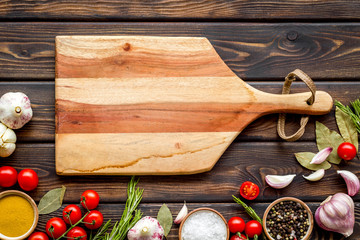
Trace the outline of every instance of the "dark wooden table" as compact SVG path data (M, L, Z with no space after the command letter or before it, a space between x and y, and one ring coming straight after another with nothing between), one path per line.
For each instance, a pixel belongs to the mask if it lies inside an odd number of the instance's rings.
M40 180L38 188L29 194L37 201L49 190L63 185L67 187L64 205L71 203L78 203L80 194L87 189L93 189L99 192L101 199L100 208L106 219L120 219L126 197L126 187L130 176L86 176L66 177L56 176L54 160L54 77L55 35L146 35L169 36L201 36L209 39L221 57L236 74L254 87L267 92L280 93L285 75L296 68L300 68L311 76L320 90L327 91L334 98L346 104L360 96L360 5L360 1L326 0L256 1L236 0L232 1L158 0L154 1L76 0L13 1L2 0L0 7L0 95L10 91L22 91L30 97L34 111L34 116L31 122L16 132L18 137L17 149L11 157L2 159L0 165L10 165L17 169L32 168L38 173ZM257 199L249 203L261 215L268 204L279 197L288 196L298 197L310 205L313 212L327 196L340 192L346 192L346 185L335 170L346 169L360 175L359 159L333 167L326 171L326 177L318 182L308 182L300 176L311 172L299 166L294 156L294 152L307 151L317 152L314 129L314 121L319 121L336 131L334 111L324 116L312 117L303 137L297 142L285 142L277 136L276 127L277 115L270 115L257 120L247 127L224 154L211 172L186 176L142 176L138 186L145 189L141 208L145 215L155 216L162 203L167 203L175 216L185 199L190 210L200 207L211 207L222 213L227 219L236 215L249 219L241 207L233 202L231 195L237 195L240 184L249 179L260 186L261 192ZM285 174L296 173L297 177L290 186L282 190L274 190L265 183L264 177L268 174ZM349 239L360 239L360 197L356 194L356 223L354 233ZM312 239L342 239L341 235L322 231L316 226ZM41 216L37 230L44 231L46 222L49 218L60 215L60 210L49 215ZM288 122L288 132L294 131L298 125L299 116L292 115ZM303 83L294 83L293 92L308 91ZM178 226L173 226L168 239L178 239Z

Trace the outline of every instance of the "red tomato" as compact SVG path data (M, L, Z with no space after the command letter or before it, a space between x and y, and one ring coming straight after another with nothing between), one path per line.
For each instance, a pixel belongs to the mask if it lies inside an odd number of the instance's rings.
M337 150L338 156L343 159L346 160L351 160L356 156L357 152L356 148L353 144L348 142L343 142L345 143L340 144Z
M13 167L7 166L2 166L4 167L0 167L0 186L3 187L10 187L16 184L17 180L17 172Z
M252 200L256 198L259 194L259 187L255 184L249 181L247 181L243 183L240 188L240 195L244 198L248 200Z
M28 239L29 240L49 240L48 236L45 233L41 232L36 232L32 233Z
M86 190L81 196L81 203L84 208L90 210L94 209L98 206L99 202L99 196L97 192L93 190Z
M33 190L37 187L38 183L38 176L36 172L34 170L30 169L23 169L18 175L18 182L21 188L25 191L29 191Z
M60 236L66 232L67 228L66 229L66 224L61 218L55 217L49 220L46 225L46 231L49 237L55 238L55 239L60 237Z
M235 235L234 235L229 239L232 240L247 240L248 238L243 234L240 235L242 236L238 236L237 234Z
M88 215L84 218L85 226L89 229L96 229L100 227L102 225L103 221L103 216L100 212L96 210L91 210Z
M238 217L233 217L229 219L228 224L230 232L235 233L239 232L243 232L245 228L245 222L242 218Z
M81 209L76 205L75 204L71 204L67 206L66 206L63 211L63 218L66 223L71 225L77 223L82 217Z
M257 221L256 220L252 220L248 222L247 221L245 228L245 233L249 236L247 237L253 238L255 235L260 236L260 235L262 232L262 228L261 224Z
M85 240L87 239L87 235L86 231L82 228L78 226L77 226L73 228L66 234L66 236L68 239Z

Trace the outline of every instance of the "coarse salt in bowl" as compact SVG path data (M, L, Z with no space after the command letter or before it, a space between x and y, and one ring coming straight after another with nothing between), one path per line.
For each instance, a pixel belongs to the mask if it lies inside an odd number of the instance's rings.
M205 239L220 240L227 240L229 237L229 229L226 221L222 215L214 209L208 208L198 208L189 213L182 222L179 229L179 240L201 240Z

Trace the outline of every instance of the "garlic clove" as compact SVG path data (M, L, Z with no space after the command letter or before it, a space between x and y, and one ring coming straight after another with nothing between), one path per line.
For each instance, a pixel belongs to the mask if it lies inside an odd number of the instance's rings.
M274 188L279 189L285 188L287 186L291 183L296 175L297 174L292 174L290 175L267 175L265 178L267 184Z
M2 137L5 132L7 129L7 128L4 124L0 123L0 137Z
M313 158L310 163L311 164L320 164L325 161L332 151L333 149L332 147L328 147L326 148L325 148L318 152Z
M0 147L0 157L7 157L11 155L15 150L16 146L14 143L3 143Z
M15 143L17 139L15 132L12 129L8 128L7 129L3 135L2 138L3 142L10 143Z
M31 104L29 98L23 93L19 92L13 93L15 92L10 92L3 95L0 99L0 121L8 127L12 129L19 129L29 121L31 120L33 113L31 108Z
M175 224L180 224L188 213L188 209L186 205L186 202L184 202L184 204L180 211L179 212L175 220L174 221Z
M355 221L354 207L354 203L351 197L346 194L342 193L337 193L336 195L330 196L324 201L320 205L317 209L315 213L315 219L318 225L325 230L337 232L342 234L346 237L350 236L353 232Z
M309 181L317 181L323 178L325 174L325 170L324 169L320 169L316 171L307 176L305 176L303 175L304 178Z
M342 170L338 170L337 173L341 175L345 181L347 186L348 195L350 196L354 196L355 195L359 192L360 188L360 182L357 176L351 172L350 171Z

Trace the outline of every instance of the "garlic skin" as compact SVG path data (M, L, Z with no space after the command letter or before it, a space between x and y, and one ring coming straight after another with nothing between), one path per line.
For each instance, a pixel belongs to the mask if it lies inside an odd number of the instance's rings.
M353 196L357 194L359 192L360 188L360 182L357 176L351 172L350 171L342 170L338 170L337 173L341 175L344 179L346 183L349 197L350 196Z
M180 224L188 213L188 209L186 205L186 202L184 202L184 204L180 211L179 212L175 220L174 221L175 224Z
M324 169L320 169L316 171L307 176L305 176L303 175L304 178L309 181L318 181L323 178L325 174L325 170Z
M328 147L326 148L325 148L318 152L313 158L310 163L311 164L320 164L325 161L332 151L333 149L332 147Z
M323 229L329 231L337 232L342 234L346 237L349 237L353 232L355 222L354 207L354 203L351 197L346 194L342 193L337 193L336 195L330 196L324 201L320 204L319 208L315 211L315 219L318 225Z
M25 125L26 123L30 121L33 115L33 111L32 110L30 101L28 97L24 93L18 92L9 92L5 94L0 98L0 121L8 127L12 129L18 129Z
M134 227L129 230L127 236L128 240L162 240L164 236L164 231L158 220L153 218L149 216L146 216L139 220L134 226Z
M4 124L0 123L0 157L7 157L11 155L15 150L16 146L15 144L17 139L16 136L16 135L13 130L5 126Z
M279 189L285 188L287 186L291 183L296 175L297 174L292 174L290 175L267 175L265 178L267 184L274 188Z

